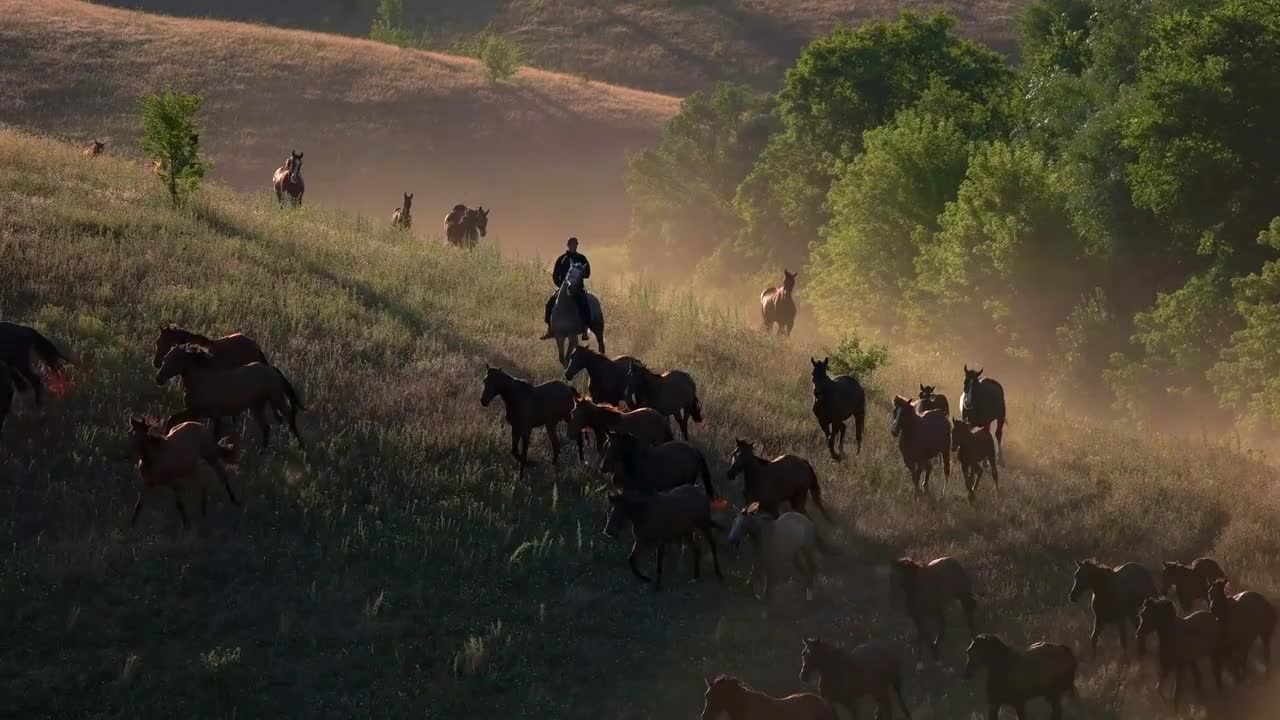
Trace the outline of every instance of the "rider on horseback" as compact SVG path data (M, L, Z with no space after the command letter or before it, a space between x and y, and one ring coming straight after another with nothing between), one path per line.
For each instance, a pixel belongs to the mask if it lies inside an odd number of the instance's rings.
M567 251L556 260L553 270L553 281L557 288L557 292L552 294L546 305L544 315L544 321L548 326L548 333L541 339L550 339L552 335L550 330L551 316L555 301L559 291L571 266L578 263L583 266L583 280L590 278L590 265L588 259L577 251L579 240L575 237L570 237L567 242ZM583 292L576 297L583 328L582 335L583 340L589 339L588 330L591 318L591 314L584 286Z

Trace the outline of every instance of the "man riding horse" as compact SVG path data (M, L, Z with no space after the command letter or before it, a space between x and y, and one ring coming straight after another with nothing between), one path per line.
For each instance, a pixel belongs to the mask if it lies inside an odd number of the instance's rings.
M548 326L548 332L540 339L549 339L553 338L550 327L552 312L559 289L564 282L566 276L572 266L576 264L583 266L582 276L584 280L590 277L590 265L588 259L577 251L579 240L575 237L570 237L567 242L567 251L556 260L553 270L553 281L557 289L551 296L545 305L544 321ZM591 312L584 287L584 291L576 296L576 302L582 322L582 340L589 340L588 330L591 323Z

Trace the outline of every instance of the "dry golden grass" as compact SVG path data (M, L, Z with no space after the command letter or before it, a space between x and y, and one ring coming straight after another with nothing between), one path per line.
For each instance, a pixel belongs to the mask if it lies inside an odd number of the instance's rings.
M521 70L512 83L491 87L474 61L337 36L218 21L168 18L65 0L0 0L0 122L76 140L106 138L108 155L135 152L138 127L136 99L167 84L205 96L208 122L201 144L216 165L212 177L241 188L268 191L271 174L293 147L306 152L307 203L328 201L371 216L374 224L387 223L404 190L416 192L414 229L422 236L438 234L443 216L456 201L493 207L492 228L513 230L549 254L571 233L595 243L619 239L626 231L629 213L624 186L624 150L652 143L661 124L679 108L676 99L532 69Z

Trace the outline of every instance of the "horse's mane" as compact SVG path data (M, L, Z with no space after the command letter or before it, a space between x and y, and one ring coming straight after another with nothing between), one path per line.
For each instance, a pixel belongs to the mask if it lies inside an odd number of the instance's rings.
M211 339L201 334L195 332L171 322L165 330L165 331L180 335L184 338L186 343L207 343L212 342Z
M189 342L178 346L184 353L195 359L198 365L202 365L208 363L213 357L212 352L206 347L200 344Z
M1090 558L1081 561L1080 565L1105 570L1114 570L1113 566L1101 562L1094 558Z
M722 682L732 683L737 685L744 686L743 682L738 677L731 674L721 673L713 678L710 683L712 686Z

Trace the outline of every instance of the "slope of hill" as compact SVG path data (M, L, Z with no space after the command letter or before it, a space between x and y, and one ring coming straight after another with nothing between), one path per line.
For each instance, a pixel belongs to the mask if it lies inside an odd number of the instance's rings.
M214 177L240 188L267 191L271 174L293 147L306 152L307 202L338 201L344 208L372 215L374 223L388 222L404 191L414 191L419 234L439 233L441 218L457 202L492 207L495 228L515 228L545 253L557 250L566 236L575 233L593 242L619 238L628 230L629 208L624 187L625 149L651 143L663 121L678 109L678 100L534 70L522 70L512 84L491 87L473 62L463 58L412 51L336 36L224 22L167 18L64 0L0 0L0 122L83 141L105 137L109 154L135 151L138 126L136 99L168 83L205 96L208 121L201 143L215 163Z
M764 87L774 87L803 44L841 24L858 25L872 18L892 18L905 8L925 12L940 9L957 15L962 33L1012 53L1016 15L1030 0L875 0L857 3L837 0L628 0L601 2L592 0L404 0L405 15L410 26L426 27L443 47L489 23L523 43L532 64L630 86L684 95L718 79L748 82ZM228 18L360 36L367 34L379 0L279 0L267 4L253 0L107 0L109 4L187 16Z
M72 147L0 129L0 317L41 327L80 357L71 392L37 411L23 398L0 446L0 616L0 717L217 717L644 718L690 716L700 707L703 675L728 670L773 693L796 691L800 637L815 635L846 645L874 636L907 653L915 631L886 604L885 562L901 554L962 558L979 587L981 627L1020 642L1043 638L1072 643L1081 654L1080 698L1072 716L1095 719L1172 717L1147 665L1118 662L1113 635L1096 661L1087 656L1087 609L1065 602L1076 557L1157 562L1212 553L1240 585L1280 593L1280 541L1271 530L1280 502L1271 468L1223 448L1140 437L1059 417L1031 396L1012 395L1007 458L999 495L985 489L977 506L962 501L955 477L943 498L914 502L887 426L886 396L934 379L955 399L957 368L903 362L874 376L865 448L841 465L827 460L811 414L807 356L817 349L764 337L711 308L637 289L606 295L610 348L694 373L708 418L694 433L724 494L740 498L740 485L724 479L723 457L735 437L758 438L766 452L794 451L812 459L837 522L819 525L842 554L826 559L816 601L786 588L767 617L742 586L749 554L721 545L727 580L687 584L688 559L669 552L666 591L654 595L626 571L626 546L599 538L605 500L598 474L568 460L549 468L544 438L535 437L534 456L544 463L516 482L500 410L477 403L485 361L538 380L559 376L550 344L536 341L544 281L539 267L501 258L489 243L473 253L422 244L326 210L281 211L265 200L210 187L189 208L173 211L154 179L128 160L83 157ZM308 455L280 443L260 452L254 432L242 438L242 466L233 480L246 506L232 509L215 493L209 517L182 535L168 494L154 492L137 530L126 528L137 481L122 457L126 413L174 411L179 393L155 385L149 360L157 326L172 319L214 332L248 331L303 391ZM965 718L981 708L980 684L959 679L965 641L957 630L944 645L945 670L908 671L908 698L919 720ZM1258 692L1235 689L1207 717L1263 718Z

